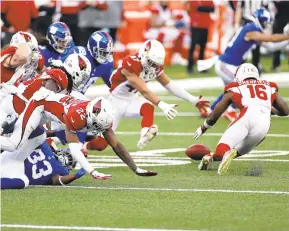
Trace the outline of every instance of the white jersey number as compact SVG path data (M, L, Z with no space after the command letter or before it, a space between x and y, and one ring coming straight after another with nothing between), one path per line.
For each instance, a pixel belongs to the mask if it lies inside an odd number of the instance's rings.
M29 162L33 164L32 169L32 175L33 179L38 179L42 177L42 176L46 176L52 173L52 168L51 164L47 161L45 160L45 156L43 152L40 149L37 153L38 155L29 156L28 158ZM36 162L42 162L46 169L42 168L40 168L38 169L36 164L38 163Z

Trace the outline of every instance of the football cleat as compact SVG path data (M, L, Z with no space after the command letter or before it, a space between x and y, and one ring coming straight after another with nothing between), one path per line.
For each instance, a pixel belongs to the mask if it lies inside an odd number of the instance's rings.
M213 156L210 154L206 155L205 155L202 159L199 165L198 164L198 169L201 170L208 170L212 169L213 160Z
M226 152L224 156L223 157L218 169L218 175L221 175L225 173L228 169L230 165L232 160L237 156L237 150L233 149L230 151Z
M158 126L156 125L152 125L150 128L146 127L142 128L141 133L141 137L139 141L138 142L137 146L139 149L143 149L157 134L158 130Z

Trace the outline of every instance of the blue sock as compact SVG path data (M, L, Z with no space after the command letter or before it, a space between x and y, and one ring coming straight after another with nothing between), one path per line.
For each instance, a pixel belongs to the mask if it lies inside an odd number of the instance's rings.
M25 184L23 180L15 178L1 178L1 189L21 189L25 188Z
M224 95L225 94L221 94L220 97L219 95L215 102L211 105L211 108L213 111L216 106L222 99Z
M85 143L87 133L85 132L77 132L77 134L78 138L81 143Z

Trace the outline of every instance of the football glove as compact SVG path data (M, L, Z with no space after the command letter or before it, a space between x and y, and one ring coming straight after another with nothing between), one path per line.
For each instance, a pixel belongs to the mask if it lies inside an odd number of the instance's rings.
M138 168L137 168L135 172L138 176L144 176L148 177L151 176L155 176L159 173L151 171Z
M110 179L112 176L113 175L101 173L95 170L94 170L89 174L93 177L92 178L96 179L105 180Z
M168 120L171 120L175 118L177 113L178 112L174 109L179 105L173 104L168 104L163 101L160 101L158 104L158 106L164 113Z
M210 101L203 99L202 96L199 96L199 99L195 106L197 107L202 117L206 117L210 114L211 110L210 105Z

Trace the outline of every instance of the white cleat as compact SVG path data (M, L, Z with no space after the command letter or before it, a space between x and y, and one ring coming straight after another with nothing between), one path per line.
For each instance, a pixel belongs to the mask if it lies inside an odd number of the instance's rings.
M158 126L156 125L152 125L150 128L146 127L142 128L141 133L141 137L139 141L138 142L137 146L139 149L143 149L157 134L158 130Z
M221 175L225 173L228 169L232 161L237 155L237 150L233 149L232 150L227 152L223 157L218 169L218 175Z
M212 169L213 160L213 156L209 154L207 155L205 155L202 159L199 165L198 164L198 169L201 170L208 170Z

